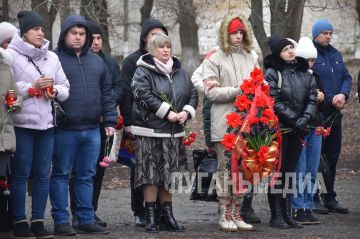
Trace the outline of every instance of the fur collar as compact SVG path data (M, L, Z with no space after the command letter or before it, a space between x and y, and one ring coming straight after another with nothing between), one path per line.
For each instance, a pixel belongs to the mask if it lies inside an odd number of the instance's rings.
M309 68L307 61L304 58L300 57L295 57L296 61L294 64L290 64L286 63L283 59L272 54L270 54L264 58L264 67L265 69L272 68L280 72L284 70L286 66L290 66L293 65L293 69L294 68L303 72L306 72Z

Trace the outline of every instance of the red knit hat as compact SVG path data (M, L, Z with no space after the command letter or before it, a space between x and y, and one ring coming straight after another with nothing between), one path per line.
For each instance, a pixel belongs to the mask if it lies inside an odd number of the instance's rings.
M234 18L236 19L233 19L230 23L228 27L228 32L229 34L234 33L240 30L244 32L246 31L244 26L242 22L239 18Z

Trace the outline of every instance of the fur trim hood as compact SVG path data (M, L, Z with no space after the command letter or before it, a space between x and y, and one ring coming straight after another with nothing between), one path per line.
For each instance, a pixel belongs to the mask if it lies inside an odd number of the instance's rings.
M229 41L228 28L231 21L236 18L239 18L243 24L245 29L245 32L243 38L243 47L247 52L251 51L253 47L252 36L253 35L251 26L250 24L244 16L237 14L229 14L224 17L224 18L221 23L221 25L219 29L219 45L222 50L227 54L230 52L230 45Z
M270 54L264 58L264 68L267 69L272 68L277 71L283 71L286 65L289 65L280 57ZM307 62L304 58L300 57L296 57L296 63L295 61L293 65L294 65L295 69L305 72L309 69L309 66Z

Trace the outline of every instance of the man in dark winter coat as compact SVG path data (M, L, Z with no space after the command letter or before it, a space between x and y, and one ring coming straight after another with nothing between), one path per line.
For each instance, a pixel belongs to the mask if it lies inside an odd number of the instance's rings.
M105 134L109 137L113 135L117 119L116 105L113 95L111 81L107 73L105 64L100 56L90 51L92 43L92 35L84 18L80 16L70 16L63 22L57 48L55 52L59 58L65 73L70 83L70 97L62 104L67 115L67 121L59 126L55 138L52 172L50 182L50 199L52 206L51 214L54 220L54 235L72 235L77 234L69 224L68 199L68 186L69 176L72 170L74 174L73 188L75 207L75 214L78 220L78 230L82 233L110 233L105 228L95 222L94 208L92 204L93 184L93 177L95 176L97 160L99 155L101 142L99 126L99 121L101 117L105 130Z
M92 34L93 42L92 41L91 51L99 55L103 60L106 66L107 73L112 81L112 86L114 97L115 97L116 105L120 105L119 104L122 98L122 92L123 84L121 78L120 69L119 65L114 58L106 54L102 51L103 47L103 33L101 28L98 24L90 20L86 22ZM108 137L105 134L104 122L100 121L100 127L101 143L100 152L96 168L96 174L93 179L93 197L92 201L95 213L98 207L98 202L101 190L103 178L105 174L106 167L102 167L100 163L105 156L106 149L106 141ZM70 196L71 210L73 214L73 218L77 219L74 214L75 212L75 205L72 188L73 188L73 179L71 177L69 190ZM107 223L103 221L95 214L95 219L97 223L105 227L107 226ZM109 145L110 147L113 143L113 136L109 138ZM76 224L76 219L72 221Z
M326 187L326 192L323 196L325 206L331 211L341 213L347 213L348 209L340 205L336 199L336 195L334 188L336 172L336 168L341 149L341 140L342 136L341 123L341 119L342 115L340 111L344 108L346 100L348 99L350 93L352 78L347 69L343 61L341 53L330 44L333 32L333 25L326 20L320 19L313 24L312 31L314 46L317 48L318 54L314 67L315 72L319 73L325 92L327 105L330 105L324 111L324 119L329 125L332 124L330 134L325 140L322 150L327 159L329 168L328 173L323 175Z
M127 56L124 60L121 71L121 76L124 82L124 89L123 100L121 104L121 113L124 119L125 133L131 137L130 127L133 123L132 114L133 97L131 89L131 84L135 71L137 67L136 62L139 60L140 56L147 53L146 44L151 37L155 34L162 32L168 34L166 27L159 21L155 19L148 19L143 23L140 38L140 44L139 49ZM134 213L136 226L145 227L145 211L144 204L143 191L141 187L134 189L134 176L135 174L134 170L131 170L131 206Z

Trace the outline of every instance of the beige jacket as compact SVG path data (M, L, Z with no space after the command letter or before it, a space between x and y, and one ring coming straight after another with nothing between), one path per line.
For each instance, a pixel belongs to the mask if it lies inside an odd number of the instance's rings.
M221 141L226 131L226 115L230 113L233 107L236 97L241 91L239 87L244 79L250 78L250 73L255 67L259 67L257 60L258 57L255 51L252 50L252 43L251 39L252 35L252 31L250 26L245 17L237 15L231 15L226 17L222 23L219 33L220 35L220 49L205 59L203 63L203 79L214 79L219 86L209 89L205 87L205 94L213 103L211 110L211 141L216 142ZM240 18L244 25L246 30L243 40L243 45L241 49L231 49L228 39L227 28L233 18Z
M0 46L0 115L1 119L0 124L0 152L8 151L15 152L16 146L15 136L13 122L11 116L6 118L6 113L8 109L7 105L6 107L5 97L4 97L9 89L15 90L15 91L18 96L18 89L14 79L10 70L11 55L4 50ZM7 119L5 124L5 118Z

